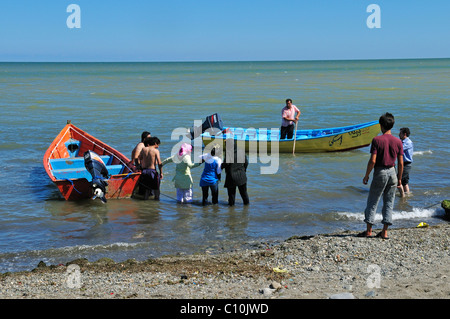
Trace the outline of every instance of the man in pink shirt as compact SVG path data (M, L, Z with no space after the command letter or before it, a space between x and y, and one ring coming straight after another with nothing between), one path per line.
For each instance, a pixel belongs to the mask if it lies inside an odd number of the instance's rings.
M292 100L290 99L286 99L286 105L282 110L282 117L281 132L280 139L285 139L287 136L288 140L293 138L294 130L295 125L293 124L298 122L300 114L301 114L300 110L294 105L292 104Z

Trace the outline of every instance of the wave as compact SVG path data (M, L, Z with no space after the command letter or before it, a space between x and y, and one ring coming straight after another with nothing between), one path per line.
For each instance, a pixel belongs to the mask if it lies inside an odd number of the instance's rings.
M356 88L356 90L360 90L375 91L389 91L398 90L401 88L393 87L387 87L383 88L377 87L359 87L361 88Z
M65 263L80 258L87 258L91 262L95 261L102 257L108 257L120 255L128 251L132 251L140 248L146 250L149 244L145 242L133 243L118 242L109 244L89 245L69 246L39 250L31 250L0 253L0 272L30 270L36 267L39 261L43 261L47 264L54 264ZM148 257L152 257L150 253Z
M413 155L424 155L433 154L433 151L431 150L428 150L424 151L415 151L414 150Z
M0 150L12 150L19 149L27 147L26 146L22 144L14 142L9 142L11 143L4 143L0 144Z
M144 105L163 106L172 105L191 106L195 106L203 104L206 105L205 102L197 101L186 99L177 99L172 97L169 97L165 98L159 98L148 100L143 100L138 102L139 104Z
M102 253L114 251L133 249L140 246L145 246L147 243L132 243L119 242L115 243L108 244L90 245L68 246L63 247L46 249L42 250L33 250L10 252L0 253L0 260L5 259L32 258L36 257L40 257L46 259L41 256L46 256L46 258L58 258L64 256L75 256L79 254L83 254Z
M445 213L442 209L438 208L413 208L412 211L394 211L392 218L394 220L407 220L424 218L428 218L443 217ZM353 212L337 212L338 219L342 219L364 221L364 213L362 212L357 213ZM376 214L375 221L379 222L382 218L381 212Z
M122 98L127 96L128 95L115 93L105 92L91 92L90 95L105 98Z

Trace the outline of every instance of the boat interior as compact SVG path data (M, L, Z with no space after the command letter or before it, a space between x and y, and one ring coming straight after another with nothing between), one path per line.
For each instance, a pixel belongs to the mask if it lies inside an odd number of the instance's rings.
M55 179L61 180L83 178L87 179L88 181L92 181L92 176L85 167L85 164L83 155L84 151L93 147L90 145L83 147L82 141L70 137L67 141L56 146L53 154L53 158L49 158L49 168ZM106 154L109 152L103 148L99 150L101 151L95 150L103 161L107 169L110 176L124 173L128 168L116 158L112 155ZM59 157L59 155L63 155L63 157ZM86 144L91 144L90 142Z

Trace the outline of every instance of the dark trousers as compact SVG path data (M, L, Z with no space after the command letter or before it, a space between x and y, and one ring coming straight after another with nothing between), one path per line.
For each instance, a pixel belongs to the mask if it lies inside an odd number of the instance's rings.
M202 186L203 201L202 202L203 205L206 205L208 197L209 189L211 189L212 201L213 204L217 204L218 202L218 183L216 183L216 184L208 186Z
M403 186L408 185L409 183L409 175L411 168L411 162L404 162L404 164L402 178L401 182Z
M289 139L292 139L293 137L295 125L293 123L292 125L285 126L287 127L282 126L280 132L280 139L285 139L287 135L288 140Z
M242 198L244 205L248 205L249 203L249 197L247 191L247 186L248 185L244 184L240 186L238 186L239 192ZM228 193L228 204L232 207L235 203L236 190L236 186L230 186L232 187L227 187Z

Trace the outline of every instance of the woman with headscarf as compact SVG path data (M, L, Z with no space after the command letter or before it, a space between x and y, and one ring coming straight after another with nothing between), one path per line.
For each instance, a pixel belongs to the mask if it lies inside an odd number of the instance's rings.
M177 200L182 203L187 203L192 202L193 196L192 188L193 186L193 180L191 174L191 169L197 167L203 163L192 163L191 156L192 149L192 145L183 142L178 153L162 161L162 165L164 165L171 162L176 163L176 171L175 175L173 179L175 188L177 189Z
M202 190L202 205L207 205L208 193L211 188L212 204L218 204L218 196L219 192L218 188L220 177L221 171L222 171L221 167L222 161L219 156L220 146L217 144L215 144L209 153L207 153L201 156L202 160L205 162L205 166L203 172L201 176L199 185L201 186Z
M243 148L239 148L236 144L233 147L234 142L227 145L233 146L232 151L227 149L225 159L221 169L225 169L226 176L225 183L224 187L227 188L228 194L228 202L231 207L235 204L236 188L237 187L242 198L244 205L249 205L249 197L247 191L247 179L246 172L248 165L248 159Z

